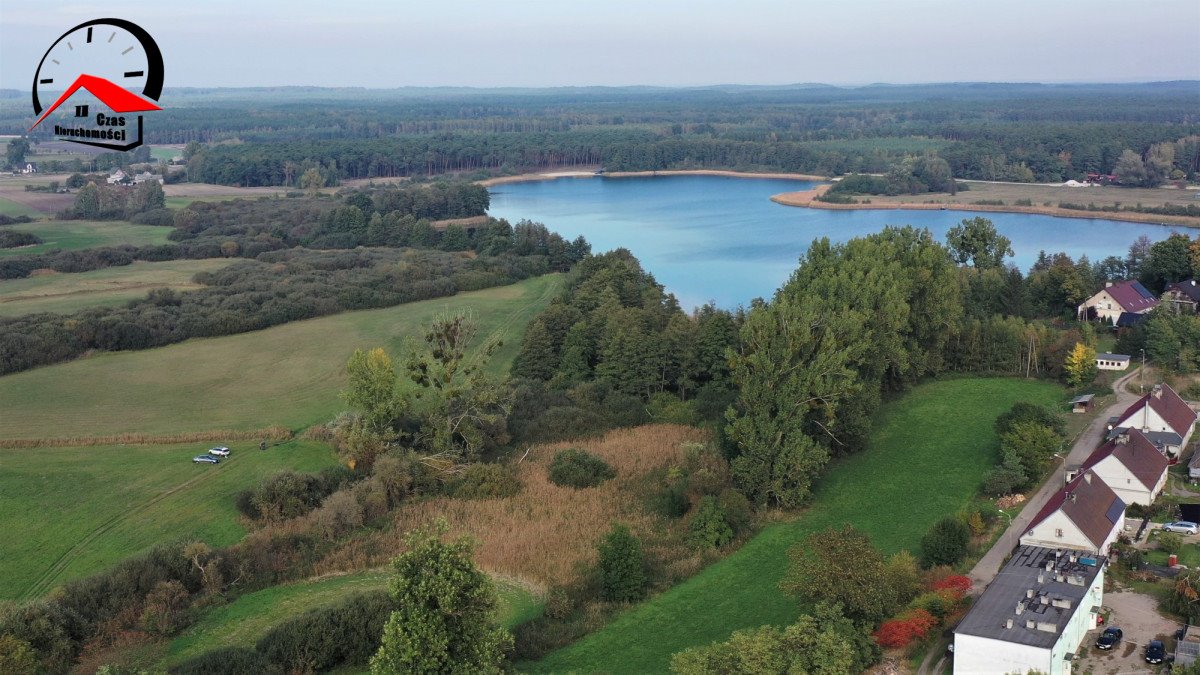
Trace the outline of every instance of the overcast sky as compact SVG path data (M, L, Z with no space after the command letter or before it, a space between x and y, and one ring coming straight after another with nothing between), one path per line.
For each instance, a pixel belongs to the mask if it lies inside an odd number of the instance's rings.
M290 0L286 2L246 0L111 0L76 2L2 0L0 4L0 87L28 89L39 58L61 33L81 22L102 17L124 18L142 25L156 38L165 56L166 87L296 85L388 87L416 85L487 86L775 84L810 82L845 84L967 81L1119 82L1200 78L1200 0L721 0L521 0L468 2L463 0Z

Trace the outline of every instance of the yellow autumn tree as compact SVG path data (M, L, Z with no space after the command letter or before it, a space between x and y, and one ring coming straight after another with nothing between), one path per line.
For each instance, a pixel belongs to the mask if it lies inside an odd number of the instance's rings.
M1098 369L1096 365L1096 350L1078 341L1068 355L1065 362L1066 379L1069 386L1078 387L1092 382L1098 374Z

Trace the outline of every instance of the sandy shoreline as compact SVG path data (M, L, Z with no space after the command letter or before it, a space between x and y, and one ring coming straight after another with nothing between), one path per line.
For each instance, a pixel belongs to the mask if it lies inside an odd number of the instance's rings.
M695 170L666 170L652 171L606 172L598 175L595 169L578 169L549 172L532 173L492 178L477 181L477 184L487 187L505 184L559 179L560 178L588 178L600 176L610 178L648 177L661 176L701 175L743 178L756 178L785 179L811 181L826 181L827 177L807 174L759 172L740 172L728 170L703 169Z
M898 203L840 204L818 201L817 197L829 189L831 185L822 185L811 190L774 194L770 199L780 205L833 210L947 210L973 212L1021 213L1073 218L1110 220L1180 226L1200 229L1200 219L1183 216L1158 215L1123 211L1117 212L1083 211L1050 206L1013 206L958 204Z

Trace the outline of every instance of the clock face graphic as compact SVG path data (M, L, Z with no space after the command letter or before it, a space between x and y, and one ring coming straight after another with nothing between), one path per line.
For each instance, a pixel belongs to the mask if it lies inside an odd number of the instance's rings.
M161 95L163 83L163 61L161 52L153 38L139 26L124 19L106 18L89 21L73 27L58 38L43 55L33 79L32 104L35 115L40 115L32 130L79 89L85 89L115 113L130 113L161 109L154 103ZM126 150L141 143L141 116L137 115L138 132L135 144L116 144L81 141L77 142ZM118 119L124 127L124 118L107 118L102 112L94 117L99 125L115 124ZM79 110L87 111L87 106L76 106L78 117L86 117Z

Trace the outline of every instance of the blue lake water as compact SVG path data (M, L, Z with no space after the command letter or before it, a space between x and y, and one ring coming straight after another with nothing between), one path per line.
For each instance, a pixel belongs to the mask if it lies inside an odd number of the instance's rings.
M789 207L770 202L770 195L811 188L815 183L793 180L740 178L696 175L635 178L568 178L493 186L489 214L515 222L523 218L545 223L551 230L570 238L583 234L598 253L622 246L631 250L651 273L688 308L710 301L730 309L757 297L768 298L789 276L813 240L825 236L836 242L879 231L883 226L908 224L929 229L940 240L951 226L974 214L961 211L829 210ZM1124 256L1130 244L1143 233L1156 241L1167 237L1173 228L1158 225L1009 213L984 213L1013 244L1015 264L1026 271L1041 251L1064 251L1076 258L1085 253L1093 262L1109 255Z

